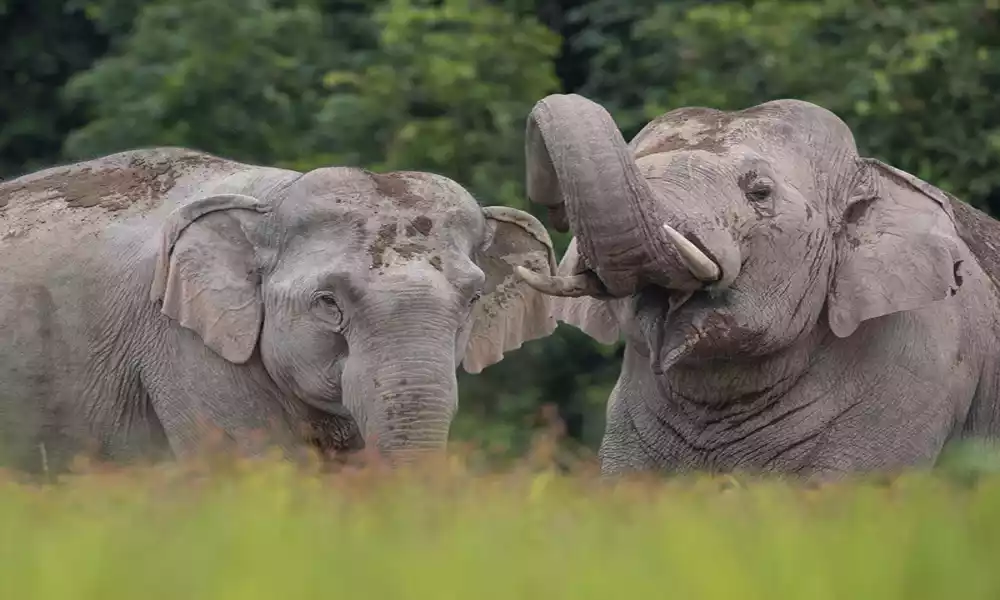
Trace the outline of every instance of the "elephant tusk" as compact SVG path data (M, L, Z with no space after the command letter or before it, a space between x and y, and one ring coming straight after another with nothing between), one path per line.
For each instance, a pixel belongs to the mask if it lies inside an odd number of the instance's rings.
M662 227L676 247L679 255L687 268L696 278L702 281L716 281L720 278L721 270L717 264L689 240L677 231L665 223Z
M540 274L520 266L515 266L515 271L520 278L533 288L543 293L554 296L565 297L597 296L602 297L607 295L607 290L594 273L589 271L581 274L570 276L554 276Z

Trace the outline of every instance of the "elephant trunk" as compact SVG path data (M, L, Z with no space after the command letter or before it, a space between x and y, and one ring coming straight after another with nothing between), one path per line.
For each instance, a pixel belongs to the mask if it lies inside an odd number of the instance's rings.
M374 439L379 450L397 456L441 450L446 446L452 416L457 403L457 386L453 361L435 361L427 358L410 357L406 359L390 359L385 367L375 369L374 375L375 393L368 429L370 438Z
M451 421L458 402L454 335L444 335L450 328L443 325L437 332L431 330L439 320L413 315L404 318L398 315L384 319L380 326L363 340L351 346L351 352L344 369L342 382L346 404L358 422L367 445L375 448L393 463L406 462L414 457L439 453L446 447Z
M529 116L526 132L527 186L530 199L548 207L560 232L572 227L584 264L580 272L561 277L540 276L519 270L519 274L532 286L546 293L563 296L596 295L623 297L634 293L645 284L652 283L673 289L693 290L720 279L720 266L702 250L668 223L658 199L646 180L611 116L603 107L578 95L549 95L537 103Z

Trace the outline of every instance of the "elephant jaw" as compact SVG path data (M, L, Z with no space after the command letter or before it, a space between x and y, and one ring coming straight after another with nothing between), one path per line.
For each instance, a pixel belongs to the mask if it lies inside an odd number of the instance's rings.
M652 373L659 378L665 376L676 367L719 358L729 351L729 346L748 332L747 327L741 327L741 319L732 313L727 301L717 296L711 291L691 291L656 289L650 288L634 297L632 304L632 317L629 321L627 334L631 347L648 360Z

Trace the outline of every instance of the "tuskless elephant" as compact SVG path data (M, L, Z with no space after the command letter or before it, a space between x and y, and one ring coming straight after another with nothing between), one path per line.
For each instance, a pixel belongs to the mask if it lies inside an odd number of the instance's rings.
M502 359L503 353L555 330L550 298L526 285L512 272L515 265L553 274L556 266L550 238L541 223L526 212L504 207L482 207L460 184L442 176L417 172L372 173L358 168L332 167L305 172L251 165L184 148L155 148L125 152L36 172L0 184L0 443L6 464L27 470L60 469L79 451L110 461L188 456L214 435L251 455L275 446L291 456L306 446L354 450L368 443L395 461L444 448L457 402L457 365L473 373Z
M779 100L732 112L699 107L675 109L648 123L627 145L607 110L580 95L551 95L538 102L528 117L526 147L528 195L547 208L554 228L575 235L554 276L519 267L517 273L538 290L557 297L553 314L603 343L625 342L622 369L607 406L607 426L599 452L603 473L702 471L768 473L826 480L856 473L932 466L946 442L970 437L993 438L1000 434L1000 299L996 279L1000 272L1000 223L912 174L858 154L851 129L830 111L805 101Z

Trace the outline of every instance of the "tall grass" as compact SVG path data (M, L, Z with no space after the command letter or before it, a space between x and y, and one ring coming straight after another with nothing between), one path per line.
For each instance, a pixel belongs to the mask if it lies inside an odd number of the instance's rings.
M343 470L330 474L278 461L238 461L211 469L181 464L90 473L62 479L57 484L0 483L0 599L201 599L224 600L340 598L465 600L695 598L720 599L997 599L1000 589L1000 476L984 477L973 485L960 485L932 473L905 474L887 483L851 482L811 489L774 480L701 477L654 481L599 482L591 473L562 475L545 468L521 468L493 474L472 474L459 463L432 471Z

